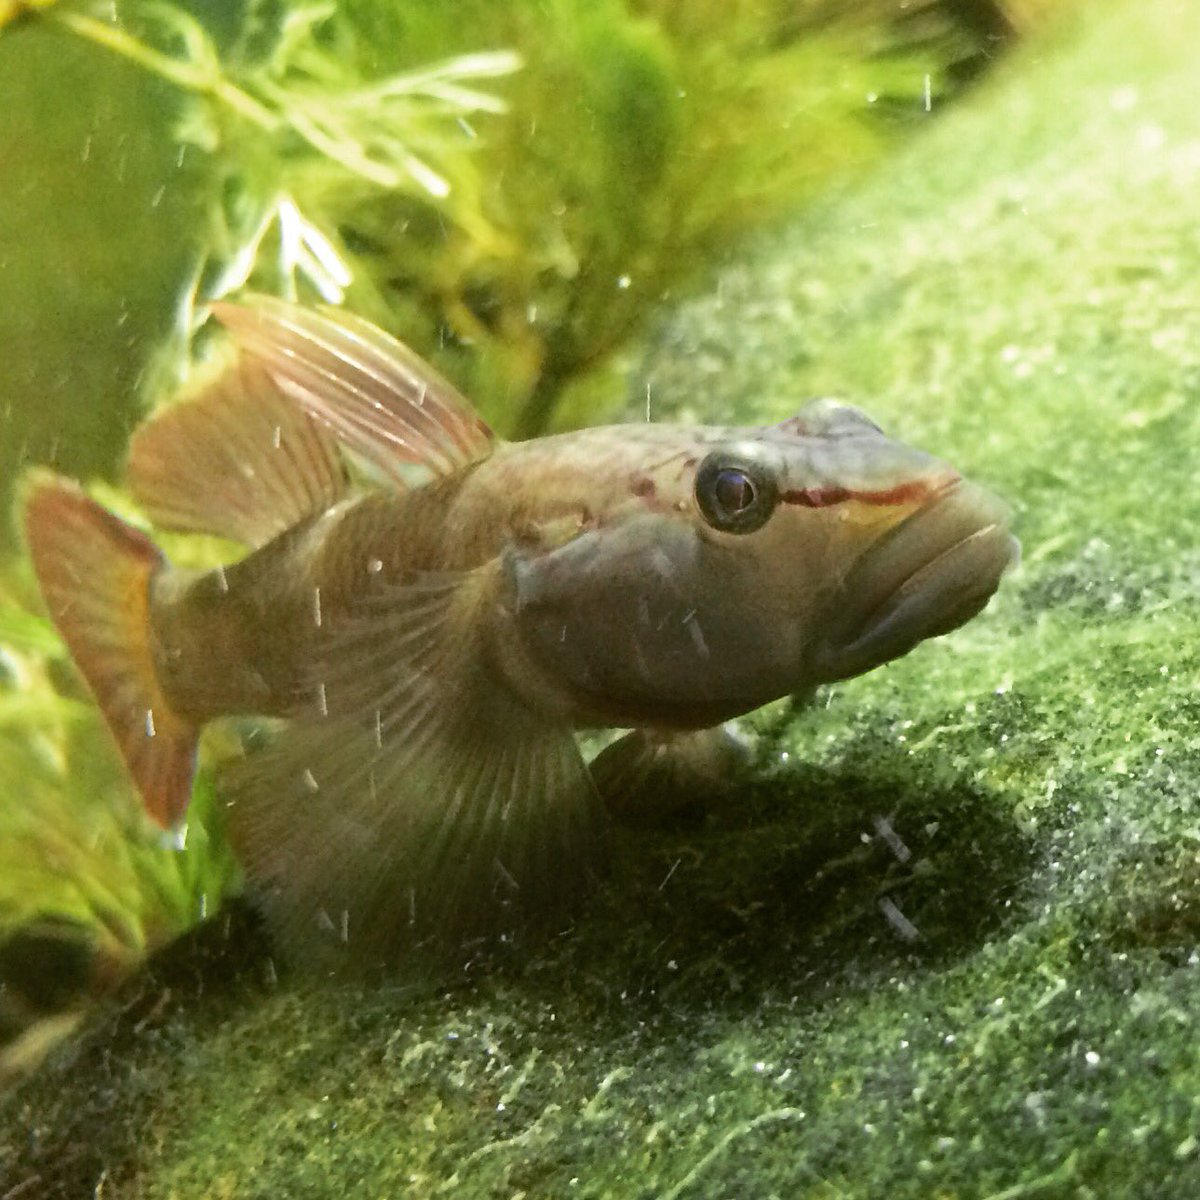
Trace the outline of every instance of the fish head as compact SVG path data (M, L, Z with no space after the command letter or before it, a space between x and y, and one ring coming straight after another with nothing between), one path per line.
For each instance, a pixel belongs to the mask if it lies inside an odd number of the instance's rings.
M532 656L604 723L680 727L710 725L796 691L863 673L959 626L983 608L1018 553L1005 504L938 458L887 437L869 417L850 405L819 399L779 426L692 432L692 451L655 468L642 505L620 505L617 517L516 570L516 620Z

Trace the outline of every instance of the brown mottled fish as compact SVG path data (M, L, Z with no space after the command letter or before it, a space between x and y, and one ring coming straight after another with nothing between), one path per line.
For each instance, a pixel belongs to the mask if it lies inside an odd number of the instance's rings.
M499 441L450 386L397 341L352 316L257 299L213 308L236 345L236 360L193 396L157 412L133 437L127 483L157 526L220 535L252 547L238 563L203 572L171 567L151 541L62 479L41 473L30 487L25 522L34 564L48 608L98 701L149 811L164 827L180 822L188 804L200 730L209 720L239 713L284 719L225 776L233 835L254 892L287 949L307 959L323 948L353 964L399 959L424 943L453 944L564 910L587 885L604 839L599 782L611 805L628 808L658 789L702 786L706 765L723 757L721 723L791 693L870 670L979 613L1017 553L1004 505L936 458L891 440L856 408L821 399L777 426L740 428L624 424L512 444ZM584 727L632 727L588 773L573 734Z

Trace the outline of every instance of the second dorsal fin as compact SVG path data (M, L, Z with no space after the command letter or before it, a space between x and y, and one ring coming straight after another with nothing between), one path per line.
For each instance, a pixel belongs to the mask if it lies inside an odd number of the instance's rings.
M132 437L126 479L136 501L154 523L163 528L212 534L258 547L306 517L335 503L347 490L346 472L332 434L280 391L266 368L249 356L242 356L189 398L159 410Z
M345 496L349 485L342 449L366 463L375 474L399 489L410 485L414 466L436 475L448 475L490 454L495 436L458 393L407 347L363 320L329 310L313 311L269 297L253 297L245 304L217 303L213 314L231 333L238 354L230 365L188 399L158 411L133 435L126 479L137 501L155 523L166 528L214 534L257 546Z

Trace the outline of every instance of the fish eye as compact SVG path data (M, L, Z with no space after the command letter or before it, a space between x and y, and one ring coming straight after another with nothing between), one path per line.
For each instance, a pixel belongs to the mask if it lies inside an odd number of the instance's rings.
M701 462L695 477L695 495L698 506L706 522L719 531L742 534L756 531L770 518L778 500L778 488L774 475L766 465L748 453L720 449L712 452Z

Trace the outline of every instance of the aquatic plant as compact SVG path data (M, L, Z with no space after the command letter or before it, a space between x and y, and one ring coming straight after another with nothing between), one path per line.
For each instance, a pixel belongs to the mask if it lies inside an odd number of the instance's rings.
M184 370L197 301L250 285L287 296L343 301L398 330L453 377L501 430L527 435L601 416L624 401L613 375L614 357L662 302L694 284L725 248L842 173L876 156L897 135L899 115L922 117L956 89L1018 27L1014 4L936 0L905 6L811 0L783 6L771 0L565 0L445 5L423 0L400 6L365 0L284 8L255 0L232 14L163 3L119 5L112 20L66 4L52 6L43 18L156 74L180 90L177 143L203 157L203 249L178 314L175 336L142 385L151 401Z
M195 303L249 286L291 297L301 294L339 304L355 275L338 231L337 208L361 203L377 193L406 198L479 239L488 235L475 202L470 140L463 131L467 116L505 111L502 100L479 86L517 70L519 57L505 50L460 54L409 70L383 74L361 70L355 31L332 4L302 5L284 12L264 4L250 4L233 34L223 37L182 7L155 3L123 5L116 20L104 20L62 5L47 16L73 34L121 56L179 88L182 101L173 131L181 158L191 150L203 156L204 224L201 255L178 309L176 334L143 384L151 402L185 374L191 337L198 324Z
M147 951L163 944L218 906L237 878L237 869L215 827L211 781L206 775L199 783L186 837L177 842L150 836L88 697L62 670L64 651L50 622L29 612L27 577L0 583L0 898L0 1080L35 1061L47 1043L38 1031L44 1021L70 1024L84 1003L120 980Z
M431 222L405 197L382 195L339 207L337 220L364 271L401 318L407 336L456 378L498 427L525 436L605 415L626 401L613 376L614 357L659 305L695 283L724 249L844 172L876 156L897 135L897 122L876 116L875 104L923 115L946 90L941 60L928 42L896 42L882 5L781 6L759 0L699 3L556 0L552 4L468 5L461 23L481 43L515 46L527 64L508 86L509 115L490 127L478 154L483 186L480 202L494 236L482 241L464 227ZM396 10L359 0L342 7L349 21L374 30L373 43L398 55L439 51L448 33L438 7L419 4Z

